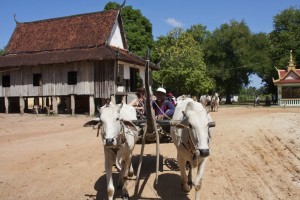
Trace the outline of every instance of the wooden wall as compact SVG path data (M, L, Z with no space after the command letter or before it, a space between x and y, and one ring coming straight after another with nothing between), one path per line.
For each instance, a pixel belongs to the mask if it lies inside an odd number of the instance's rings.
M94 95L94 62L90 61L81 61L83 62L78 62L62 64L40 65L36 66L32 66L20 67L20 69L8 71L9 70L3 70L3 72L0 72L0 98L5 96L9 97L44 96L61 96L73 94L82 95ZM68 71L77 71L77 85L68 85ZM33 74L38 74L42 74L42 86L33 86ZM2 87L2 75L10 75L10 87Z
M115 94L116 88L115 82L116 66L116 62L113 60L106 60L108 61L95 62L94 65L94 81L95 79L94 96L96 98L109 98L111 94Z

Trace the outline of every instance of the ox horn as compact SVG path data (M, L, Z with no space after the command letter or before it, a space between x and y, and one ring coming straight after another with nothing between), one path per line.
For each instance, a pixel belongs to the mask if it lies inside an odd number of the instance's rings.
M210 122L207 124L209 128L215 127L216 125L217 124L213 121L211 122Z

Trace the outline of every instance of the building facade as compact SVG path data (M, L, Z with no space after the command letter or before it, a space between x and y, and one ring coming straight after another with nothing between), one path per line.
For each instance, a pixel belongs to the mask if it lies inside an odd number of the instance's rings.
M29 112L36 109L42 112L46 110L56 113L66 113L71 114L80 113L95 114L96 106L104 104L105 100L113 94L119 102L123 95L130 98L139 86L144 85L145 79L145 65L146 61L142 58L129 52L123 27L120 9L64 17L24 23L17 22L16 27L5 50L5 55L0 57L0 112L10 113ZM150 69L158 69L160 68L151 62Z
M281 106L300 106L300 69L297 69L295 64L293 60L292 51L290 53L290 59L288 67L287 65L287 70L283 70L277 69L279 78L275 80L273 78L273 83L277 86L278 90L278 105Z

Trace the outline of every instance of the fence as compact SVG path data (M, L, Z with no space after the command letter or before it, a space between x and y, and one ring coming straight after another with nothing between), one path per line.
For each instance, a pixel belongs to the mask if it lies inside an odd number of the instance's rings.
M280 99L278 103L279 106L300 106L300 98L296 98L292 99Z

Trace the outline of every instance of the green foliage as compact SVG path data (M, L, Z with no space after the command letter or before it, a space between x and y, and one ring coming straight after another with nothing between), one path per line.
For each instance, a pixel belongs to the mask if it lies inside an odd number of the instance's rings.
M193 35L189 33L184 31L183 29L177 28L169 32L167 36L163 36L159 37L156 43L156 50L158 55L161 59L160 62L161 70L153 73L154 88L162 85L166 87L168 91L172 91L176 95L186 94L195 95L206 93L214 87L214 83L212 79L207 76L206 70L206 66L203 59L203 51L198 43L194 40Z
M271 92L275 93L276 89L274 86L272 77L276 76L277 72L273 65L272 64L272 60L270 55L270 51L271 47L270 44L269 35L264 33L259 33L257 34L253 34L252 36L252 40L251 44L252 48L251 57L251 65L252 71L258 75L262 80L265 84L266 88L264 88L270 92Z
M154 43L152 31L152 25L148 19L142 15L141 11L139 10L133 9L132 6L126 6L122 9L121 13L123 21L126 36L129 48L130 51L142 57L145 57L148 48L150 49L154 49ZM104 10L115 9L119 8L120 5L114 2L108 2L105 7Z
M140 10L136 10L129 6L125 6L122 10L122 14L126 36L130 51L145 58L147 48L151 48L151 61L158 62L160 60L161 70L153 73L154 88L163 85L169 90L177 94L187 94L196 95L215 91L222 95L226 95L228 100L230 95L239 93L243 87L249 85L249 75L256 74L265 82L265 86L256 91L258 93L276 93L276 88L273 83L273 78L278 78L277 72L275 68L286 68L289 61L289 50L293 50L293 56L295 63L299 65L300 61L300 12L299 8L292 7L283 11L274 17L274 29L270 34L262 33L252 34L244 20L240 22L233 20L228 23L223 24L217 29L212 32L207 31L205 26L198 24L192 26L185 31L179 28L171 31L165 36L160 37L154 43L152 32L152 25L148 19L143 16ZM112 9L118 9L120 5L114 2L110 2L105 6L105 10Z
M0 55L1 57L4 53L5 52L4 49L0 49Z
M296 63L300 63L300 9L295 8L291 7L291 8L284 10L280 13L274 17L274 30L270 34L270 39L272 48L271 51L271 57L273 62L273 66L275 66L278 68L285 69L288 64L289 60L289 54L290 50L293 50L294 60Z
M252 53L255 51L254 46L252 43L254 39L248 27L244 21L240 22L233 20L228 24L223 24L220 28L215 30L205 41L206 63L207 64L209 73L215 78L217 85L216 91L224 91L227 98L227 103L231 102L230 101L230 95L235 94L239 92L243 85L249 85L249 76L254 70L250 67L254 59Z
M206 27L200 24L199 24L191 26L188 30L187 28L187 33L190 33L193 37L195 41L199 43L199 45L203 45L204 41L210 34L210 32L206 30Z
M248 87L250 88L245 87L247 88L243 88L240 90L239 97L239 101L242 102L252 102L258 94L258 96L259 96L263 94L261 90L259 89L254 88L256 87Z

